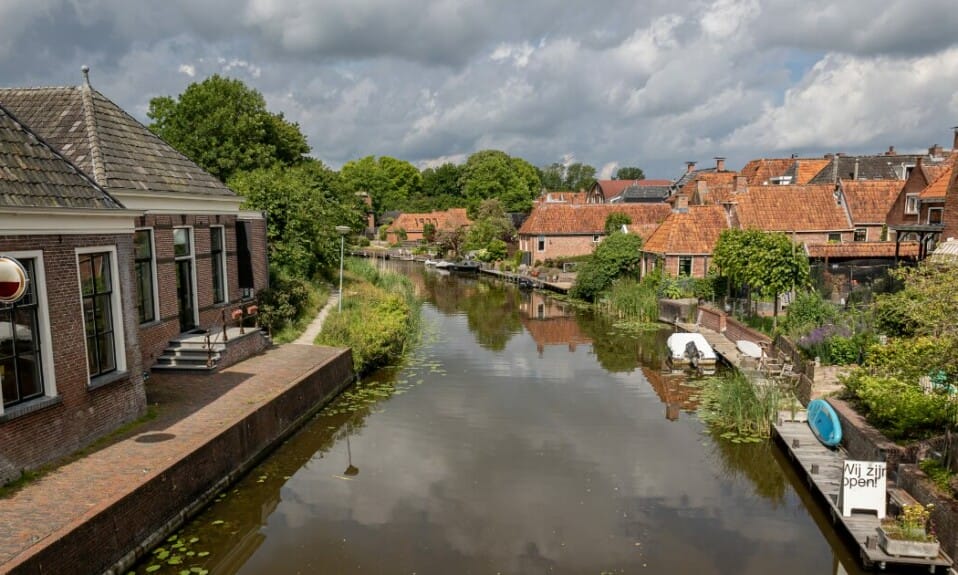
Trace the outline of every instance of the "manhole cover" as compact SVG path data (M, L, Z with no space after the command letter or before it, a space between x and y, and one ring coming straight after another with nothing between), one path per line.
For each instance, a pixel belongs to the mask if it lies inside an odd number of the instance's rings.
M156 443L166 441L175 438L175 434L167 433L153 433L151 434L146 434L138 436L135 440L136 442L145 443Z

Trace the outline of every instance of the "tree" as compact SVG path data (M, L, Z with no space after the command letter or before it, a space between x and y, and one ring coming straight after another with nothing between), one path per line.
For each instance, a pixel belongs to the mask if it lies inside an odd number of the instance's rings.
M422 180L421 193L411 198L408 205L409 210L415 212L426 212L434 210L444 210L454 207L465 207L465 202L459 186L460 169L457 165L450 163L445 163L436 168L428 168L422 171L421 176Z
M273 114L266 109L265 101L260 93L248 87L241 81L214 75L199 83L193 83L176 99L166 96L151 99L147 115L152 121L149 127L154 133L216 177L225 181L238 172L270 167L276 165L293 165L305 160L309 147L297 124L286 121L281 114Z
M955 320L958 315L958 263L943 261L924 260L917 268L900 268L891 272L895 278L904 282L903 290L890 294L882 294L876 297L875 311L878 328L889 335L949 337L958 338L958 324Z
M592 187L596 180L595 178L596 170L593 166L576 162L571 164L566 167L565 172L564 184L567 189L574 191L586 190Z
M564 180L565 168L563 164L556 162L549 166L539 170L539 176L543 188L549 191L559 191L564 189Z
M620 167L617 171L614 179L619 180L641 180L645 177L642 169L637 167Z
M496 150L484 150L471 155L460 171L460 187L470 212L474 212L484 199L498 198L507 212L528 212L531 208L532 202L541 188L541 183L535 168L527 162L518 158L512 158L503 152Z
M422 177L418 170L408 162L383 155L378 160L372 155L347 162L339 172L346 187L355 192L365 191L372 197L374 212L379 215L392 210L405 210L410 198L419 195L422 190Z
M236 174L229 182L230 187L244 197L244 209L267 212L267 232L271 264L295 277L308 278L335 268L339 260L339 235L335 230L336 225L349 225L358 229L362 224L362 206L354 195L343 191L338 175L317 160L311 160L292 167L274 166Z
M431 243L435 240L437 232L435 224L430 222L426 222L423 226L423 237L427 243Z
M498 199L492 198L483 201L478 208L476 217L469 229L464 245L465 249L472 250L487 249L494 240L506 242L512 241L515 234L515 229L511 220L502 208L502 204Z
M637 275L641 257L642 240L639 236L620 232L614 232L600 243L591 257L578 271L575 283L569 293L574 297L588 301L594 301L602 291L606 290L618 278L625 275Z
M620 212L612 212L607 216L604 227L606 235L610 235L617 231L622 231L623 226L631 225L632 221L630 217L626 213Z
M440 249L440 254L452 253L453 257L457 258L461 251L467 235L467 230L465 226L459 226L452 229L444 229L439 232L437 236L436 241Z

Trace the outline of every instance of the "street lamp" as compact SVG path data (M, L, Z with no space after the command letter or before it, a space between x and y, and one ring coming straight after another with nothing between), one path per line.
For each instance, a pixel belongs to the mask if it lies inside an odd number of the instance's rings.
M343 272L344 250L344 240L345 236L351 229L347 226L341 225L334 228L340 234L341 244L340 262L339 281L339 292L338 311L342 312L343 286Z

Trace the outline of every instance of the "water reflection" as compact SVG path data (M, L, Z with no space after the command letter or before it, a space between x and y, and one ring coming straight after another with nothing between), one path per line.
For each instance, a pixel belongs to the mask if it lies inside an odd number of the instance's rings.
M656 378L655 347L668 332L632 336L617 333L608 323L484 280L429 275L418 278L429 299L423 313L429 335L415 357L399 368L383 370L362 384L364 392L340 398L185 531L211 553L202 564L216 573L624 573L835 573L837 562L828 541L773 457L775 450L765 447L740 449L712 440L695 417L663 418L663 405L692 410L695 402L679 379ZM471 318L469 310L478 318L498 313L516 323L506 329Z

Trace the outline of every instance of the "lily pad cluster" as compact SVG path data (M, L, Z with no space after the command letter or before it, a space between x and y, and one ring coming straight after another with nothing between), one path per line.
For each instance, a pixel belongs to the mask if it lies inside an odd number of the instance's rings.
M175 573L179 575L208 575L209 570L198 563L211 554L210 552L193 548L201 541L197 536L186 538L178 534L169 536L164 545L158 547L152 551L152 560L149 565L145 567L144 573L154 573L163 569L163 573ZM136 575L136 571L131 571L126 575Z

